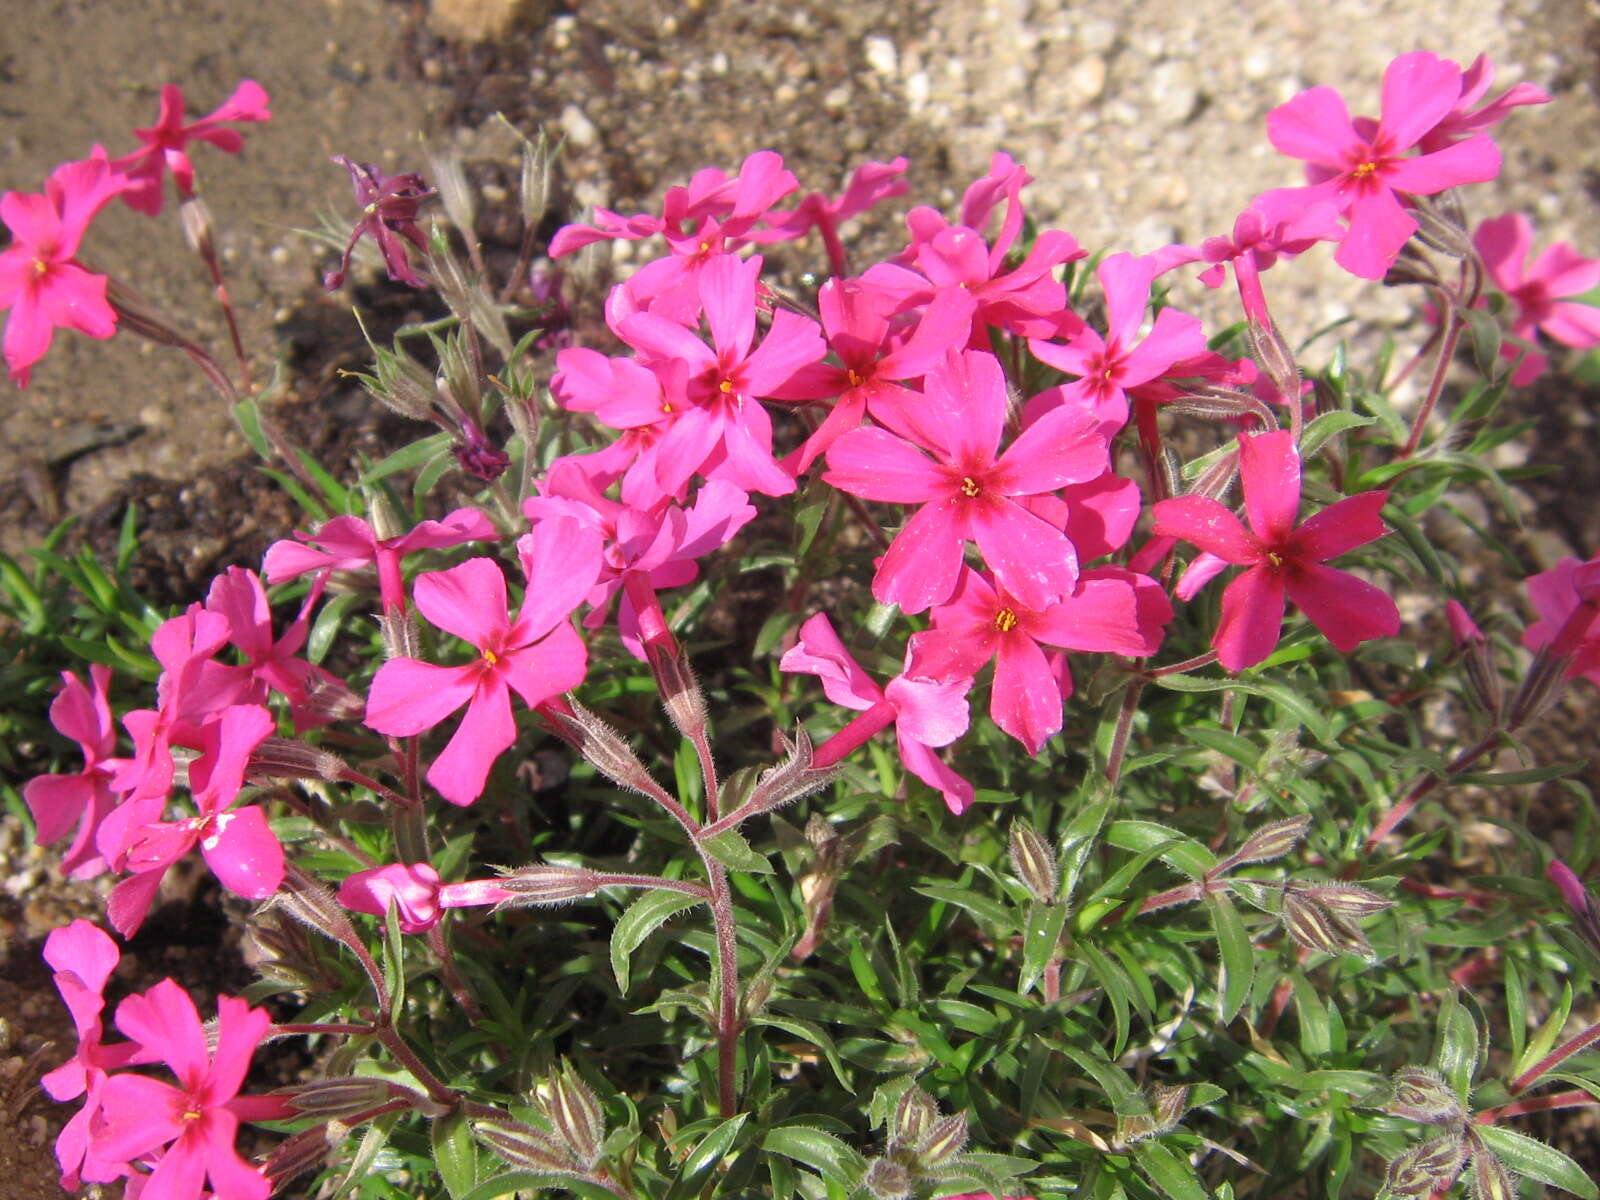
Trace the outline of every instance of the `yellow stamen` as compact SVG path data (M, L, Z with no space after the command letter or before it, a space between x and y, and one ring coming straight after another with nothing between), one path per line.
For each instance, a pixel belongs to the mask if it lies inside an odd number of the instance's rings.
M50 268L48 263L40 259L34 259L32 266L33 271L36 277L42 277L47 274Z
M674 406L669 402L664 401L660 407L661 413L670 414L675 411Z
M1008 633L1014 629L1018 622L1018 617L1014 610L1007 608L1002 608L995 614L993 625L996 631L1002 633Z
M963 495L969 498L977 497L980 493L981 489L977 481L970 477L963 477L960 487L960 490Z
M1377 164L1369 161L1360 164L1351 172L1352 176L1359 179L1372 175L1377 170Z
M847 371L847 377L850 387L854 388L862 386L865 381L855 370L851 369Z
M487 649L482 650L482 656L487 663L492 666L498 663L499 659L495 652Z
M1281 569L1284 565L1282 557L1275 552L1268 552L1267 557L1269 564L1276 569Z

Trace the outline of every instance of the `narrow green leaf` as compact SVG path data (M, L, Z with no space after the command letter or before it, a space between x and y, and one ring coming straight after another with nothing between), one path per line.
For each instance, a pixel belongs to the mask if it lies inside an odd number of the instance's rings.
M1131 1028L1129 998L1130 985L1117 966L1101 951L1090 942L1082 941L1075 944L1075 952L1085 958L1112 1006L1115 1029L1115 1039L1110 1053L1113 1058L1119 1058L1125 1049Z
M742 1113L719 1124L705 1136L683 1160L666 1200L676 1200L693 1195L730 1151L750 1114Z
M1061 903L1031 906L1023 936L1023 951L1017 991L1027 994L1040 979L1050 962L1058 955L1061 938L1067 915L1067 906Z
M1207 893L1205 901L1211 915L1219 949L1218 1015L1223 1024L1230 1023L1248 996L1254 976L1255 954L1250 936L1230 898L1224 893Z
M1352 429L1366 427L1376 423L1374 418L1361 416L1352 412L1339 410L1325 413L1311 421L1306 427L1301 441L1300 452L1303 460L1310 460L1333 438Z
M1159 857L1171 866L1194 879L1199 879L1216 867L1217 859L1206 847L1194 839L1168 827L1150 821L1118 820L1107 827L1106 838L1112 845L1138 852L1160 845Z
M1564 1153L1535 1139L1505 1128L1491 1125L1473 1127L1476 1133L1510 1169L1517 1173L1561 1189L1588 1200L1600 1200L1600 1189L1584 1170Z
M452 436L444 431L418 440L389 455L363 473L358 482L358 486L369 486L397 473L421 468L436 455L448 449Z
M249 445L262 459L270 461L273 456L271 447L262 430L259 409L255 399L245 399L234 405L232 410L235 421Z
M670 918L700 903L697 898L670 891L648 891L634 901L622 915L614 928L610 942L611 965L621 993L626 994L629 989L629 957L651 933Z
M1189 1163L1159 1141L1150 1140L1136 1143L1132 1148L1135 1160L1140 1168L1158 1189L1172 1200L1209 1200L1209 1193Z
M1063 907L1070 904L1085 865L1097 842L1097 838L1116 800L1114 789L1096 776L1080 790L1085 802L1063 831L1060 848L1061 879L1058 890L1058 900Z
M775 869L767 858L755 852L736 829L730 829L700 843L704 849L730 870L756 874L773 874Z
M1461 1002L1459 991L1451 990L1445 994L1436 1022L1436 1043L1434 1064L1451 1085L1463 1102L1467 1100L1479 1062L1479 1036L1476 1024L1471 1014Z
M462 1200L477 1184L477 1153L470 1127L463 1113L458 1110L434 1119L430 1124L430 1138L434 1160L445 1186L453 1200Z
M306 647L306 656L311 662L320 664L325 658L342 626L346 615L364 598L354 593L347 593L336 596L322 607L312 625Z
M857 1185L867 1165L860 1154L838 1138L817 1128L800 1125L785 1125L770 1130L762 1140L762 1150L794 1160L819 1172L829 1183L851 1188Z
M932 899L953 904L970 912L1000 933L1010 934L1018 929L1015 913L1000 902L975 892L969 888L948 884L931 884L912 888L916 893Z
M767 1013L751 1021L751 1025L766 1025L794 1035L816 1047L820 1050L832 1069L840 1084L847 1092L854 1094L854 1089L845 1073L834 1042L820 1024L804 1019Z
M460 1200L495 1200L499 1197L525 1192L530 1193L543 1189L554 1189L560 1192L570 1193L588 1200L617 1200L616 1192L599 1184L571 1175L553 1172L511 1171L496 1176L480 1184Z

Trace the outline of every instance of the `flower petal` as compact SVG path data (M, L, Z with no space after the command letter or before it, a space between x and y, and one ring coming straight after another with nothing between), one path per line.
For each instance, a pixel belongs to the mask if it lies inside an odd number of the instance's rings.
M1343 498L1307 519L1294 534L1293 545L1296 555L1308 561L1325 562L1386 535L1389 531L1380 518L1380 513L1389 496L1387 490L1377 490Z
M379 732L399 736L412 736L431 728L470 700L477 686L471 668L446 667L398 657L383 664L374 677L368 696L365 723Z
M427 771L426 779L449 802L462 806L470 805L482 792L488 775L496 759L515 742L516 731L507 686L492 675L478 688L455 734Z
M1400 622L1396 604L1385 591L1346 572L1316 564L1308 564L1289 574L1287 581L1289 595L1300 609L1338 650L1349 653L1362 641L1396 635Z
M413 592L416 607L432 624L481 648L508 627L506 583L500 565L491 558L477 556L447 570L427 573L415 580Z
M1301 500L1301 461L1291 433L1287 430L1254 435L1241 435L1239 464L1246 510L1251 529L1263 543L1277 543L1286 540L1293 529Z
M1212 644L1217 651L1219 662L1229 671L1241 671L1266 659L1275 648L1280 637L1285 605L1285 590L1282 578L1262 567L1252 567L1233 580L1224 591L1221 616Z

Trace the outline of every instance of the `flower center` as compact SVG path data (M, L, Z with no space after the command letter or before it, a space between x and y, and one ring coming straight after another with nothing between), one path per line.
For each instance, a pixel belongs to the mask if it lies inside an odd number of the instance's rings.
M666 414L670 414L676 410L670 402L663 401L660 407L660 411Z
M732 394L733 388L731 381L724 379L718 384L718 390L724 395Z
M1266 556L1270 566L1274 569L1282 569L1284 562L1283 558L1275 551L1269 551Z
M1377 163L1370 161L1366 161L1356 166L1350 174L1357 179L1363 179L1373 174L1377 169Z
M40 258L33 259L32 268L35 277L41 278L49 272L50 266L47 262Z
M960 490L963 496L970 498L975 498L980 494L981 488L978 482L974 478L966 476L961 479Z
M500 657L493 651L485 648L482 652L482 658L491 666L497 665Z
M857 373L854 369L847 370L847 378L850 386L853 388L862 386L865 381L863 377Z
M1002 633L1009 633L1015 628L1018 622L1018 617L1014 610L1008 607L999 610L995 615L993 621L993 626L996 631Z

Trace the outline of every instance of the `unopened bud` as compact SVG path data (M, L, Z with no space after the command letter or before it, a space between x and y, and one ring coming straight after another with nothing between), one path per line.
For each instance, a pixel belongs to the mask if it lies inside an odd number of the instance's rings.
M764 812L789 804L831 783L841 771L842 767L816 768L812 766L812 746L809 736L803 728L797 728L794 740L783 737L782 741L787 753L783 761L759 774L749 796L753 811Z
M554 156L546 134L541 126L532 140L522 137L522 148L520 182L520 196L523 220L527 227L538 227L549 204L553 160Z
M1285 930L1303 947L1337 956L1353 954L1368 958L1373 957L1373 951L1363 933L1351 923L1334 914L1306 896L1298 885L1291 884L1285 891L1283 899L1283 920Z
M599 1159L606 1132L603 1111L595 1094L571 1066L564 1064L561 1070L536 1089L534 1101L585 1172L591 1171Z
M1466 1150L1463 1138L1457 1133L1447 1133L1409 1148L1393 1159L1388 1166L1386 1182L1388 1192L1398 1196L1427 1196L1450 1187L1461 1173L1466 1161Z
M707 708L705 698L686 656L674 640L670 647L648 643L647 650L660 692L662 706L676 729L686 737L693 739L704 735L707 721Z
M1013 871L1037 902L1048 905L1056 901L1059 884L1059 873L1055 855L1047 842L1028 822L1019 819L1012 822L1008 842L1008 851Z
M348 1134L349 1128L335 1119L295 1133L276 1146L261 1168L264 1175L277 1187L320 1165L336 1147L340 1145Z
M1468 1131L1470 1163L1468 1175L1472 1200L1516 1200L1518 1194L1514 1175L1474 1131Z
M1253 417L1264 429L1271 430L1278 428L1276 416L1268 405L1258 397L1230 388L1201 386L1166 403L1163 407L1169 412L1214 420L1235 421L1242 417Z
M299 1114L327 1119L353 1117L390 1100L408 1094L408 1090L378 1078L352 1076L322 1080L280 1088L274 1094L285 1098L288 1105Z
M1393 1080L1393 1094L1384 1110L1396 1115L1425 1124L1450 1125L1465 1120L1466 1112L1459 1098L1439 1071L1426 1066L1406 1066L1396 1071Z
M886 1158L878 1158L871 1161L863 1179L863 1185L875 1200L903 1200L912 1195L914 1180L909 1170L901 1164Z
M194 253L209 260L214 256L214 227L208 205L199 196L190 196L179 204L179 221L186 243Z
M532 1127L508 1117L475 1120L472 1125L474 1133L512 1166L534 1171L544 1171L578 1175L586 1173L569 1149L548 1135Z
M1450 258L1458 260L1472 258L1476 253L1471 237L1458 221L1453 219L1450 214L1420 196L1412 211L1418 224L1417 237L1426 246Z
M1151 1085L1145 1089L1145 1098L1149 1106L1149 1112L1141 1114L1119 1114L1117 1120L1117 1141L1124 1146L1149 1137L1163 1135L1176 1127L1189 1106L1189 1097L1192 1092L1192 1085Z
M344 908L339 904L333 889L291 863L287 865L283 885L264 905L263 909L276 909L329 938L345 944L360 944L360 939Z
M569 701L570 714L548 707L542 710L556 732L565 740L587 761L614 783L628 790L644 792L650 783L651 777L642 762L617 732L576 701Z
M940 1117L936 1103L930 1095L916 1084L912 1082L899 1098L892 1120L889 1141L891 1149L918 1145Z
M1238 849L1228 856L1225 862L1230 867L1244 864L1271 862L1283 857L1293 851L1304 838L1313 823L1311 815L1301 815L1270 822L1254 831Z
M1357 885L1341 883L1323 884L1297 884L1300 894L1314 901L1338 916L1351 919L1359 919L1385 911L1394 906L1393 901L1369 889Z
M515 898L502 901L501 907L543 906L565 903L593 895L601 885L598 873L586 868L561 866L555 864L537 863L518 868L496 867L502 877L497 882L498 887L515 894Z
M1452 599L1446 606L1446 615L1453 640L1461 655L1469 692L1476 703L1488 714L1495 717L1500 713L1504 699L1501 678L1495 666L1492 650L1486 638L1463 606Z
M941 1117L933 1122L916 1145L915 1156L918 1163L924 1170L931 1170L948 1162L960 1154L968 1139L968 1118L964 1112Z
M247 771L250 778L288 778L315 779L330 782L340 780L346 765L334 754L297 740L273 736L266 739L250 754Z

